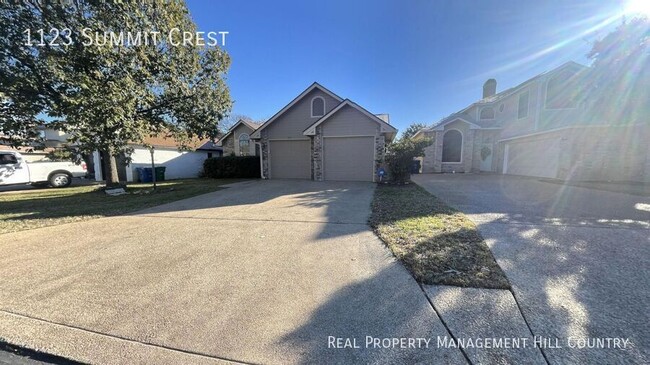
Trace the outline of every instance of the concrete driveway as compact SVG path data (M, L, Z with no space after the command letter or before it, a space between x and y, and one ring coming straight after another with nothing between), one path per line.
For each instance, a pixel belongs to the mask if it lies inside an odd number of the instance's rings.
M129 215L0 235L0 336L9 342L90 363L219 363L231 361L257 363L462 363L466 361L458 349L420 348L365 348L366 335L382 338L449 336L418 285L366 225L374 185L366 183L322 183L307 181L254 181L237 184L226 189ZM345 339L335 345L355 345L362 348L331 348L330 336Z
M558 338L561 348L548 347L542 350L550 363L648 363L650 346L649 310L650 296L650 197L646 197L556 184L535 179L496 175L443 174L414 176L414 180L430 192L466 213L475 221L500 265L505 271L513 286L514 292L535 335L553 339ZM568 342L569 338L573 340L587 338L622 338L631 341L626 349L613 348L613 340L609 340L610 347L598 348L570 348L571 344L579 346L582 342Z

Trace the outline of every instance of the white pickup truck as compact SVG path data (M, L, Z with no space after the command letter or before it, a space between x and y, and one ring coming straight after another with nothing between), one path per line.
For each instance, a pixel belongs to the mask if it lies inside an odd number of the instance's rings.
M0 151L0 186L8 185L23 184L39 185L44 186L48 185L57 188L70 186L73 177L84 177L87 173L87 167L85 163L77 164L70 162L59 162L43 161L27 163L20 153L12 151Z

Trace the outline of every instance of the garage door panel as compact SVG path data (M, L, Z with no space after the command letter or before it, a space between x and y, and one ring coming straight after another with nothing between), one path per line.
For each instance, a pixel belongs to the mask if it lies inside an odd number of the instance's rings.
M270 178L311 179L311 144L309 140L295 140L293 141L270 141Z
M374 173L374 137L324 137L324 176L325 180L355 181L372 181Z
M552 178L556 178L558 169L559 157L559 141L555 139L546 139L542 140L521 142L513 142L508 144L508 151L507 174Z

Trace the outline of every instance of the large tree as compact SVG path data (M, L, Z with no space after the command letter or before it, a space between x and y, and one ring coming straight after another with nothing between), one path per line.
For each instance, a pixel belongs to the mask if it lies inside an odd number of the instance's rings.
M643 122L647 123L650 112L650 20L646 17L638 17L623 23L610 33L595 43L588 56L593 59L593 66L588 75L587 91L586 95L591 104L590 109L596 118L622 124Z
M1 130L21 131L20 125L30 125L38 115L47 114L54 119L51 123L71 134L71 141L84 151L101 150L111 157L107 184L118 183L115 156L124 151L129 143L142 143L147 136L165 134L185 144L193 138L215 137L218 123L229 111L232 104L225 79L230 60L226 52L217 46L197 46L196 42L183 43L183 32L194 34L197 30L184 3L180 1L150 2L133 1L111 2L97 0L61 2L45 2L34 0L17 7L0 4L0 17L3 24L12 24L0 33L2 45L0 85L5 108L0 110ZM159 38L153 39L102 45L104 34L157 33ZM41 46L36 39L29 46L25 42L27 28L35 38L40 28L45 30L45 45ZM4 110L23 110L17 107L33 101L33 110L26 109L21 118L12 118ZM57 45L48 45L56 36L48 31L54 28L59 30L70 29L70 39L60 34Z
M414 122L402 132L401 137L403 139L409 139L413 137L416 133L422 129L427 127L427 125L423 123Z

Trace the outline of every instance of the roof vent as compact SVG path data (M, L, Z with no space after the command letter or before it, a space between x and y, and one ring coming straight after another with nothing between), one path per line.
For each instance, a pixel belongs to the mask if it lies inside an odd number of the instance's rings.
M483 99L490 97L496 94L496 89L497 83L495 79L489 79L484 83L483 88Z

